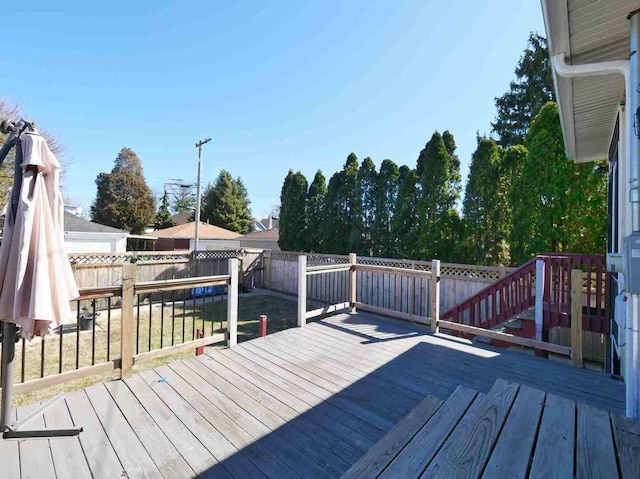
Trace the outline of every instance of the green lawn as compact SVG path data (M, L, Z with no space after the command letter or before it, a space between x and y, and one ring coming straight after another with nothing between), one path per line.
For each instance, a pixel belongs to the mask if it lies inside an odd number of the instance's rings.
M173 303L166 301L163 308L159 303L142 304L134 309L134 320L140 326L133 331L138 337L138 352L153 350L169 346L183 342L190 341L198 328L204 328L205 336L226 331L226 301L215 301L199 299ZM95 352L91 349L93 332L89 331L64 333L62 339L62 371L76 370L76 351L79 350L77 367L90 366L93 360L96 364L107 360L107 344L110 352L110 359L119 358L120 344L120 309L112 309L110 334L107 334L107 312L103 310L96 320L95 341ZM296 326L296 303L276 296L253 294L239 296L238 319L238 342L258 337L258 319L261 314L268 315L268 333ZM25 344L24 376L26 380L40 377L42 350L44 342L44 376L58 373L60 366L59 362L60 336L55 334L47 336L42 342L39 338ZM119 371L102 374L33 392L14 396L14 406L20 406L64 392L76 390L92 384L118 377ZM134 372L156 366L180 358L193 356L194 351L187 351L144 362L134 367ZM16 378L20 381L22 370L20 360L22 352L22 343L18 343L16 349ZM210 347L223 347L224 343Z

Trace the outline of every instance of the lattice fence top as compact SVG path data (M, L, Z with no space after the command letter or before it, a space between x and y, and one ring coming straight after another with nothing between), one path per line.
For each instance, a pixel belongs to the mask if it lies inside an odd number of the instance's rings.
M215 250L201 251L194 253L195 259L200 260L223 259L227 259L236 258L245 254L242 249L236 249L234 250Z
M194 253L185 251L181 252L137 252L115 253L72 254L68 255L72 266L81 265L120 265L126 263L143 263L182 261L188 261L194 257ZM217 250L215 251L202 251L195 254L195 258L199 260L210 260L236 258L243 254L243 250Z
M494 281L503 277L515 269L514 268L457 264L453 263L441 263L441 277L477 279ZM357 256L357 264L413 269L421 271L431 271L431 262L427 261ZM311 253L307 255L307 265L335 264L344 264L349 262L349 257L345 255L331 255ZM295 262L301 253L281 252L272 252L271 258L276 260L289 261Z

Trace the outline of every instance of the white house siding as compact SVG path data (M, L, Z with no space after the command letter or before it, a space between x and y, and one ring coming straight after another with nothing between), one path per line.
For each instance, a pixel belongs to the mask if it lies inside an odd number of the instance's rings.
M126 235L102 234L78 233L65 233L65 248L67 253L101 253L122 252L126 252Z
M215 240L199 239L199 244L200 250L214 250L222 248L235 249L240 248L240 240ZM190 250L193 250L195 246L194 240L190 240Z

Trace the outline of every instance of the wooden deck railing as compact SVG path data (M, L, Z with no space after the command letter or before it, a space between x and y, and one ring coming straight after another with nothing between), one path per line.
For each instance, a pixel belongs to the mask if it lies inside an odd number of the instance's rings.
M303 327L308 319L342 310L348 310L353 313L358 309L414 322L435 326L439 317L440 289L440 263L437 259L432 262L429 271L379 265L359 264L355 254L349 254L349 263L342 263L307 267L307 255L298 255L298 324ZM348 282L342 284L344 301L332 302L322 307L307 311L308 292L313 290L308 283L308 279L320 276L330 276L329 282L338 283L338 274L348 273ZM385 285L393 284L393 294L391 288L385 289Z
M141 282L136 281L136 267L132 264L122 264L122 284L113 286L81 288L79 298L74 300L75 324L66 325L43 337L30 341L20 340L15 349L19 364L16 368L17 383L14 388L16 395L119 369L121 378L129 377L135 364L167 355L224 341L231 347L237 344L238 259L231 258L229 262L229 274L212 276ZM105 305L98 309L97 304Z

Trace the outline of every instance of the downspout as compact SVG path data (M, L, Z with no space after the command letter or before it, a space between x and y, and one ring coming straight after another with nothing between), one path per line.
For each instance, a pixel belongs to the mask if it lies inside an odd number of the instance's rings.
M640 83L640 63L638 57L640 50L639 36L640 30L640 15L634 14L630 16L631 24L630 60L623 60L576 65L567 64L564 52L554 56L552 60L552 65L558 75L568 78L618 74L624 76L626 104L625 108L626 126L625 143L629 163L629 199L631 203L632 223L632 232L640 231L640 150L637 143L638 139L633 130L634 118L634 113L638 107L638 92L634 91L632 85ZM625 322L625 350L624 367L626 416L631 417L639 417L637 394L638 388L636 377L638 357L638 295L630 295Z

